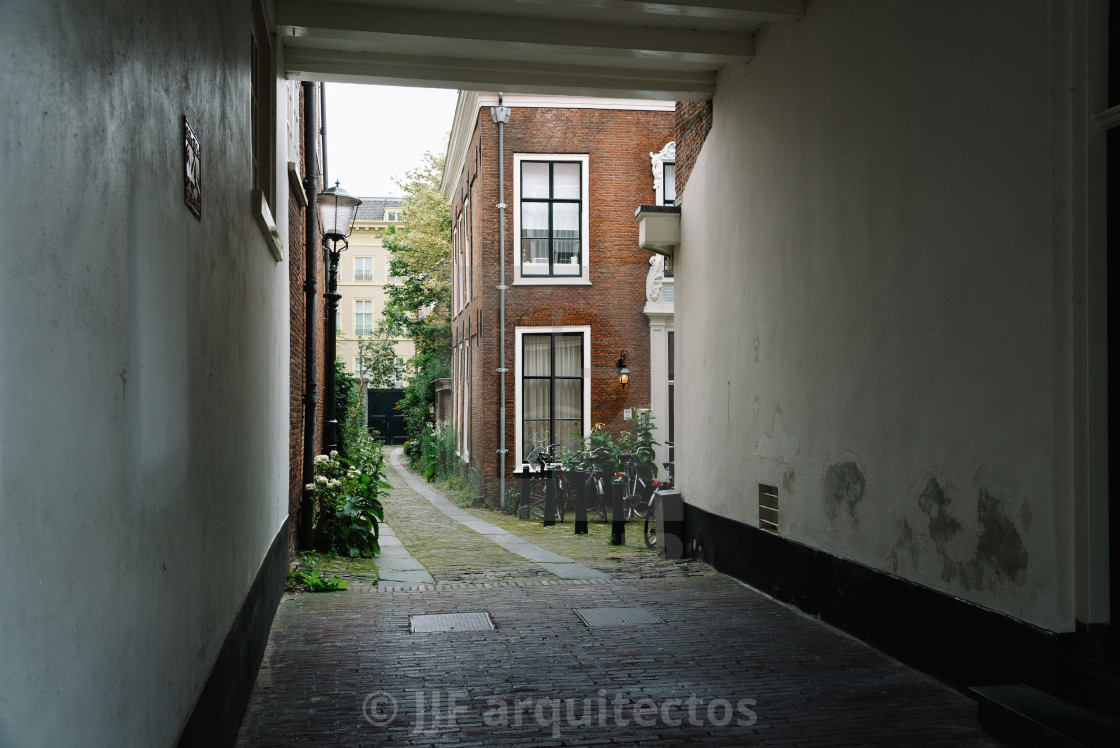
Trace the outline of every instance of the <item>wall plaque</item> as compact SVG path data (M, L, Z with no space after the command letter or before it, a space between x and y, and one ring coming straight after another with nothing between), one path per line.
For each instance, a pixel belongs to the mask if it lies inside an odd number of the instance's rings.
M200 150L200 144L193 130L184 115L183 124L184 147L183 151L184 165L184 202L199 221L201 221L201 184L200 171L201 167Z

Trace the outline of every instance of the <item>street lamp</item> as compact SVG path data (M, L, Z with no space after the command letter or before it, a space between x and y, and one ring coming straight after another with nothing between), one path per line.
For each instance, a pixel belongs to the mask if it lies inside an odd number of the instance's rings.
M340 253L348 248L348 239L361 200L348 194L336 181L335 185L320 193L317 200L319 223L323 232L323 247L327 254L327 278L326 309L325 313L327 334L325 352L326 370L325 375L324 434L327 452L337 449L338 439L338 423L335 417L335 366L337 339L337 314L340 295L337 291Z
M620 357L617 362L619 378L619 383L623 389L628 385L630 372L626 365L626 356L625 351L620 353Z

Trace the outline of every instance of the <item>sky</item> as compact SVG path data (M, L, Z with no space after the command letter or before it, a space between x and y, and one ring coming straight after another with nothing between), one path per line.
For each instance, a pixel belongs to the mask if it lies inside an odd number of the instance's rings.
M453 90L378 86L358 84L326 83L327 177L331 187L337 179L344 190L358 197L402 196L402 192L394 182L394 178L404 178L406 172L419 166L425 152L444 153L454 114L457 92Z

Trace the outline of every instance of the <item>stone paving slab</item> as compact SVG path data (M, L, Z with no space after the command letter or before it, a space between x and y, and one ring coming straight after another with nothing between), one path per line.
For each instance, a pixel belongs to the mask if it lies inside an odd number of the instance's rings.
M381 551L376 558L379 576L377 586L382 589L396 586L434 583L434 579L421 563L410 554L387 523L381 522L379 530L379 543Z
M721 574L579 581L519 580L493 584L426 585L415 591L379 591L374 594L286 595L278 610L258 680L239 735L238 746L550 746L573 745L680 746L932 746L982 748L999 745L982 734L974 702L934 680L833 629ZM410 616L487 612L494 630L410 634ZM575 609L644 607L663 620L655 624L587 628Z

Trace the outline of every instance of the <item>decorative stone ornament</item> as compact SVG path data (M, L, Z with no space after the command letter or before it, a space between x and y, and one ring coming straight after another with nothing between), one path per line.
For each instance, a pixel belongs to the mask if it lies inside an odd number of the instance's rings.
M675 163L675 154L676 146L675 141L669 141L660 152L650 152L651 162L651 166L653 174L655 191L660 191L663 187L664 163Z

